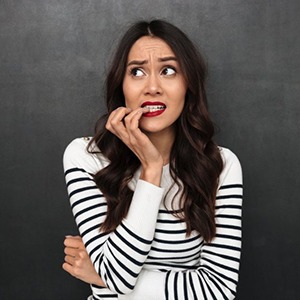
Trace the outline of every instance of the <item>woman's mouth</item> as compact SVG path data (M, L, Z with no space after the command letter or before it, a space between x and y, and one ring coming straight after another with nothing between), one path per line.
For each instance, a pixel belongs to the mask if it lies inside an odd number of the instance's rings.
M161 114L165 111L166 107L164 103L158 102L144 102L141 106L149 109L150 110L142 115L145 117L153 117L157 116Z

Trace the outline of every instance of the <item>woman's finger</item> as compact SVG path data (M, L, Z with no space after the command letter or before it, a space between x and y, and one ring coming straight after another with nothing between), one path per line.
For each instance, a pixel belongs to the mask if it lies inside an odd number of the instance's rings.
M76 258L74 256L66 255L64 259L64 261L70 265L74 266L75 262L76 262Z
M62 266L63 269L71 275L74 276L73 273L73 269L72 265L71 265L68 263L64 262Z
M77 248L65 247L64 252L65 254L71 256L75 257L78 252L80 249L81 248Z
M133 114L127 119L127 117L125 118L126 128L127 131L129 136L131 137L131 140L135 142L138 141L142 143L143 143L146 141L148 141L148 139L142 132L139 127L139 123L141 118L142 118L143 114L149 111L149 108L142 108L138 110Z
M133 111L124 118L124 122L125 122L126 129L132 130L138 128L139 124L138 124L143 114L144 113L148 111L149 111L149 109L145 107L146 108L139 108Z
M76 240L81 240L81 237L78 235L72 236L74 235L67 235L64 237Z
M84 245L81 238L78 236L75 237L71 236L66 236L64 241L64 245L67 247L77 248L81 248L85 246Z
M119 107L119 108L112 112L109 117L106 124L106 129L110 131L117 136L122 139L122 138L126 132L126 130L123 121L124 117L131 112L131 109L124 107Z

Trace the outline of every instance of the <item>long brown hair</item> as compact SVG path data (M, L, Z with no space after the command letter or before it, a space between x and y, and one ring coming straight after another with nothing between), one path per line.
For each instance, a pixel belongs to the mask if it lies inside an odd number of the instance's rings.
M150 22L140 21L131 26L121 40L114 56L106 81L106 102L108 112L100 118L96 125L95 134L90 144L96 143L102 154L110 161L109 165L94 175L96 183L106 198L108 208L106 220L101 225L101 229L107 232L113 231L121 222L126 215L130 206L133 191L127 186L140 165L139 160L123 142L105 128L106 122L110 113L119 106L126 106L122 88L122 84L125 73L128 55L131 48L138 39L144 36L153 36L161 39L169 45L178 60L181 69L188 84L184 108L176 123L176 137L170 153L170 173L175 183L179 186L181 214L176 215L186 221L188 236L192 230L197 230L207 242L215 236L216 231L215 216L215 199L219 176L223 168L223 162L217 146L212 139L214 134L214 126L208 113L206 95L204 84L206 76L206 66L202 57L190 39L179 29L166 21L154 20Z

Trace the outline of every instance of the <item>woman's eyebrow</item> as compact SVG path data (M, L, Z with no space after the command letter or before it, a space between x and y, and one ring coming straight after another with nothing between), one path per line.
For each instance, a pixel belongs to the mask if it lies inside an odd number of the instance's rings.
M127 65L127 66L134 65L143 65L148 63L148 60L134 60L130 61ZM163 57L158 59L159 62L173 61L177 61L177 58L173 56L166 56L168 57Z
M134 65L142 65L148 63L148 60L134 60L130 61L127 65L127 66Z
M177 61L177 58L173 56L169 56L167 57L163 57L158 59L158 61L163 62L172 60L170 61Z

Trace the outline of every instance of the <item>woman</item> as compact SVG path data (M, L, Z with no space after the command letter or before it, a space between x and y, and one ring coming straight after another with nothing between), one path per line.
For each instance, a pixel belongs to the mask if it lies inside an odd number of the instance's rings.
M126 32L118 47L107 78L107 103L108 113L98 121L95 137L75 139L67 148L64 155L65 174L72 209L81 237L66 237L64 269L71 274L91 284L94 299L234 299L238 280L241 240L242 175L239 161L231 151L217 146L213 141L214 127L208 113L204 83L206 72L202 58L192 43L182 31L165 21L155 20L149 23L139 21Z

